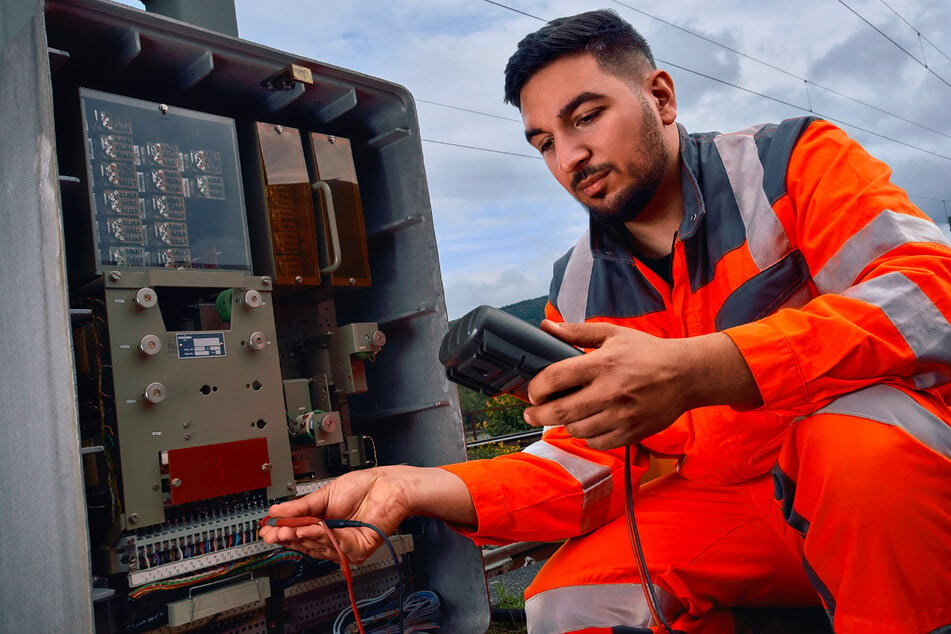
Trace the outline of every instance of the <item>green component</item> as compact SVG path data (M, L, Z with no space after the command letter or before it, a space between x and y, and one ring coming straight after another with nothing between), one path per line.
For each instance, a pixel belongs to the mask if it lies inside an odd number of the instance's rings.
M232 312L232 305L233 291L229 288L218 294L215 304L217 313L222 320L229 323L231 322Z

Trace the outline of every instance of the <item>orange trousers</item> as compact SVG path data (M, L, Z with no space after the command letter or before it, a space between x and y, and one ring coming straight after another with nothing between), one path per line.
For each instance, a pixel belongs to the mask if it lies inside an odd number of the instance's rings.
M643 486L636 496L635 516L649 572L664 615L675 632L732 634L735 626L731 607L823 605L837 633L901 634L951 631L951 469L949 429L933 428L923 443L900 427L848 415L824 412L798 422L784 441L774 472L738 485L710 485L671 474ZM587 535L569 540L542 568L525 594L530 634L554 634L559 632L624 633L667 631L652 622L637 572L624 515Z

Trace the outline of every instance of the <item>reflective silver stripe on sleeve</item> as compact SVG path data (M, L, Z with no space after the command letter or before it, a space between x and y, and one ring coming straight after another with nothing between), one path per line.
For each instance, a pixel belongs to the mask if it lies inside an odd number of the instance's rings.
M604 517L594 517L590 512L594 504L609 497L613 489L613 483L611 471L608 467L585 459L557 447L541 439L525 448L522 452L551 461L561 466L581 485L583 496L580 532L584 533L596 527L596 522L604 521Z
M902 391L886 385L875 385L840 397L815 413L829 413L856 416L899 427L923 444L951 460L951 427L945 422L920 405L913 399Z
M717 136L714 141L718 149L746 229L747 240L751 258L759 269L763 270L774 264L791 251L791 245L781 223L772 208L763 188L764 169L760 160L754 136L763 126L760 125L741 132Z
M619 626L648 628L653 621L640 584L628 583L619 584L579 585L556 588L538 593L526 601L525 608L529 634L558 634L590 628L609 628ZM675 598L664 590L655 585L655 591L661 612L669 622L684 609Z
M566 322L575 323L585 322L588 292L593 265L593 256L590 246L589 232L586 232L575 245L567 263L561 286L557 298L557 309Z
M840 293L854 282L863 269L876 259L903 244L915 242L927 242L949 245L948 241L934 223L924 219L892 211L886 209L847 240L814 277L818 289L823 293Z
M901 272L892 272L872 279L845 290L842 295L878 306L885 314L902 336L920 364L951 364L951 326L941 312L924 292ZM943 370L933 369L921 376L921 387L935 385L935 373L942 373L946 382L951 376L951 367Z

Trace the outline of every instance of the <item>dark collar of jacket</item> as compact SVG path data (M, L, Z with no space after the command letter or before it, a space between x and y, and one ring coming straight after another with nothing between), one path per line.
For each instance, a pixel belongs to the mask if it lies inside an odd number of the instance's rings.
M684 214L677 236L671 236L671 243L678 238L686 240L695 234L705 214L705 207L698 175L702 174L701 165L701 152L712 150L712 140L716 133L690 135L680 123L677 124L680 140L680 159ZM590 222L591 247L594 257L611 260L626 261L638 256L637 250L629 233L623 225L599 221L592 218Z

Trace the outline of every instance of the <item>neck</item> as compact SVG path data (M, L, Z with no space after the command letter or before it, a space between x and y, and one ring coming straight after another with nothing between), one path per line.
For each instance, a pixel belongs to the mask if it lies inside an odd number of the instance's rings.
M683 203L680 177L679 152L674 152L662 180L649 205L638 214L636 218L625 223L626 228L630 234L639 253L646 257L655 258L666 255L671 252L675 234L679 229L683 216Z

